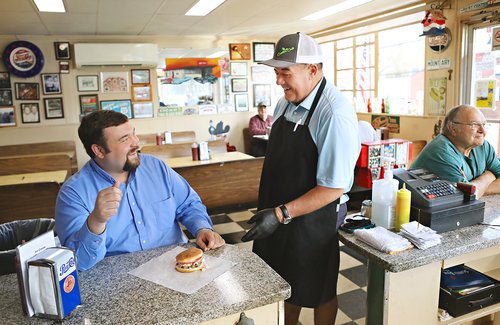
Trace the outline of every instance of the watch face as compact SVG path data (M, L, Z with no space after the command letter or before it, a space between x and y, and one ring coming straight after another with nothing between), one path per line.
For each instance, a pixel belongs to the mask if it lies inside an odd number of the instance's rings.
M284 217L283 222L283 224L289 224L292 220L292 218L290 217Z

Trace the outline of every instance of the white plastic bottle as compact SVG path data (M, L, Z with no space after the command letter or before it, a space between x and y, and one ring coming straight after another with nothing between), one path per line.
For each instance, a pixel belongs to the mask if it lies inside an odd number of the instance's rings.
M387 229L393 229L395 226L395 217L396 199L398 187L398 180L394 179L392 170L390 166L386 166L384 170L384 179L373 181L372 190L372 220L377 226L381 226Z

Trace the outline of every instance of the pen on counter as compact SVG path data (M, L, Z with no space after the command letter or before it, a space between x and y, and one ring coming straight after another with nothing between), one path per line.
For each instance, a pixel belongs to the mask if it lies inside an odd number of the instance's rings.
M301 117L295 125L293 132L295 132L299 124L301 123L302 119Z

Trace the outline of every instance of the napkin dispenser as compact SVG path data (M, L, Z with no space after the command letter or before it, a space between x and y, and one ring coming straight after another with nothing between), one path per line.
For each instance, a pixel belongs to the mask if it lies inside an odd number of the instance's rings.
M67 248L59 247L52 247L44 250L28 261L28 273L29 291L31 302L36 316L60 320L65 317L81 303L80 291L79 287L75 257L73 251Z

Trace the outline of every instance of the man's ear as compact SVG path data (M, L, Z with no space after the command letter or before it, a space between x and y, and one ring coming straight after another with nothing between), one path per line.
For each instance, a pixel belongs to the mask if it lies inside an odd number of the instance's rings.
M103 159L102 158L104 157L105 151L102 147L96 144L93 144L91 147L92 150L96 157Z

